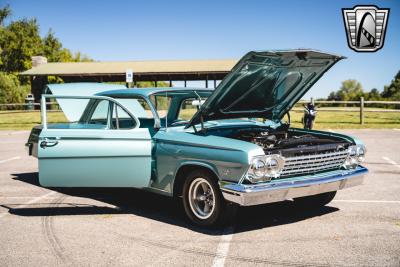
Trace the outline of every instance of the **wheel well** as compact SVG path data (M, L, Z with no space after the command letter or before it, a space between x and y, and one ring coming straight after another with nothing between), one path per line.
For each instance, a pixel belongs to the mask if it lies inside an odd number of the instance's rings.
M214 171L206 167L198 165L192 164L191 164L180 167L175 177L173 189L173 193L174 197L177 197L182 195L183 187L185 179L185 175L189 172L193 171L194 170L202 170L206 172L216 179L218 182L218 178Z

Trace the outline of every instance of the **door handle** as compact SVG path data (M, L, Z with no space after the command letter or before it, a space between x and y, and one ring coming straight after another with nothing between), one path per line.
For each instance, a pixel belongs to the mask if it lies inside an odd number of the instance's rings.
M44 149L47 147L53 147L57 145L58 143L58 141L52 141L46 140L44 142L43 140L40 144L40 147Z

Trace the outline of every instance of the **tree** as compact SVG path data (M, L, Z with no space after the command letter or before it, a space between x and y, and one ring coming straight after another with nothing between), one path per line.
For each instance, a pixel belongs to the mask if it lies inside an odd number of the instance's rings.
M48 58L48 62L65 62L94 61L86 55L77 52L74 54L68 49L63 47L62 44L51 29L48 32L44 38L42 39L39 33L39 25L35 18L31 19L23 19L11 22L7 25L4 24L5 19L11 14L11 10L9 6L0 9L0 70L8 73L13 72L21 72L31 68L31 57L33 56L42 55Z
M28 85L20 85L20 83L17 76L13 74L8 74L1 72L0 73L0 103L19 103L23 102L27 94L28 94L30 90L30 86Z
M389 86L384 86L384 89L381 95L385 98L388 99L396 101L400 101L400 71L399 71L391 82Z
M63 47L61 43L55 35L53 31L50 29L46 36L43 39L43 55L47 58L49 62L82 62L93 61L92 59L85 55L79 52L72 54L69 49Z
M77 62L89 62L94 61L86 55L81 53L81 52L77 51L79 52L77 52L72 56L72 60L70 61Z
M11 9L9 5L6 5L4 8L0 9L0 26L4 24L5 19L10 16L12 12L11 13Z
M26 18L11 22L6 25L5 21L11 15L11 10L8 5L0 9L0 103L12 103L23 102L26 95L29 91L29 80L25 77L18 77L16 73L24 71L31 68L32 61L32 56L42 55L47 57L49 62L92 61L89 57L78 52L74 54L68 49L63 47L59 39L55 35L51 28L42 39L39 33L39 25L36 19L26 19ZM53 82L62 82L60 78L48 77Z
M361 83L353 79L349 79L344 81L343 80L341 88L336 92L331 92L329 96L328 95L328 100L337 100L346 101L359 100L362 95L364 94L363 89Z
M57 62L61 61L61 55L62 45L60 41L55 37L54 32L50 29L46 35L43 39L43 53L46 58L47 58L48 62Z
M381 100L382 97L381 96L380 91L379 93L378 89L374 88L369 92L364 93L364 96L365 100Z
M36 19L24 19L12 22L3 29L3 36L0 40L0 47L2 47L2 63L1 70L7 72L20 72L30 68L31 66L31 56L40 55L42 51L42 41L39 32L39 28Z

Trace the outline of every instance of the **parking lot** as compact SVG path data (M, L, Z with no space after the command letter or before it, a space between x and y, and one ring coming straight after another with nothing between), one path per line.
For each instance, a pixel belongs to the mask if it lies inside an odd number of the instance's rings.
M365 180L364 185L339 192L334 201L322 209L311 211L299 210L289 201L280 203L239 209L237 217L230 226L220 229L204 229L192 226L185 218L180 203L168 198L137 190L119 189L47 189L38 185L37 160L27 156L24 146L29 133L25 131L1 131L0 137L0 266L28 265L35 266L68 265L193 266L242 266L246 265L301 266L400 266L400 130L342 130L341 132L359 137L366 143L368 151L365 165L369 168L370 172Z

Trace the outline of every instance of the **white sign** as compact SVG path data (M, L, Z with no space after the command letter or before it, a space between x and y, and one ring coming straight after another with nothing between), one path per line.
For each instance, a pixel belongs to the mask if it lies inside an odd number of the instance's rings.
M126 82L128 83L132 83L133 81L133 73L132 69L127 69L126 72Z

